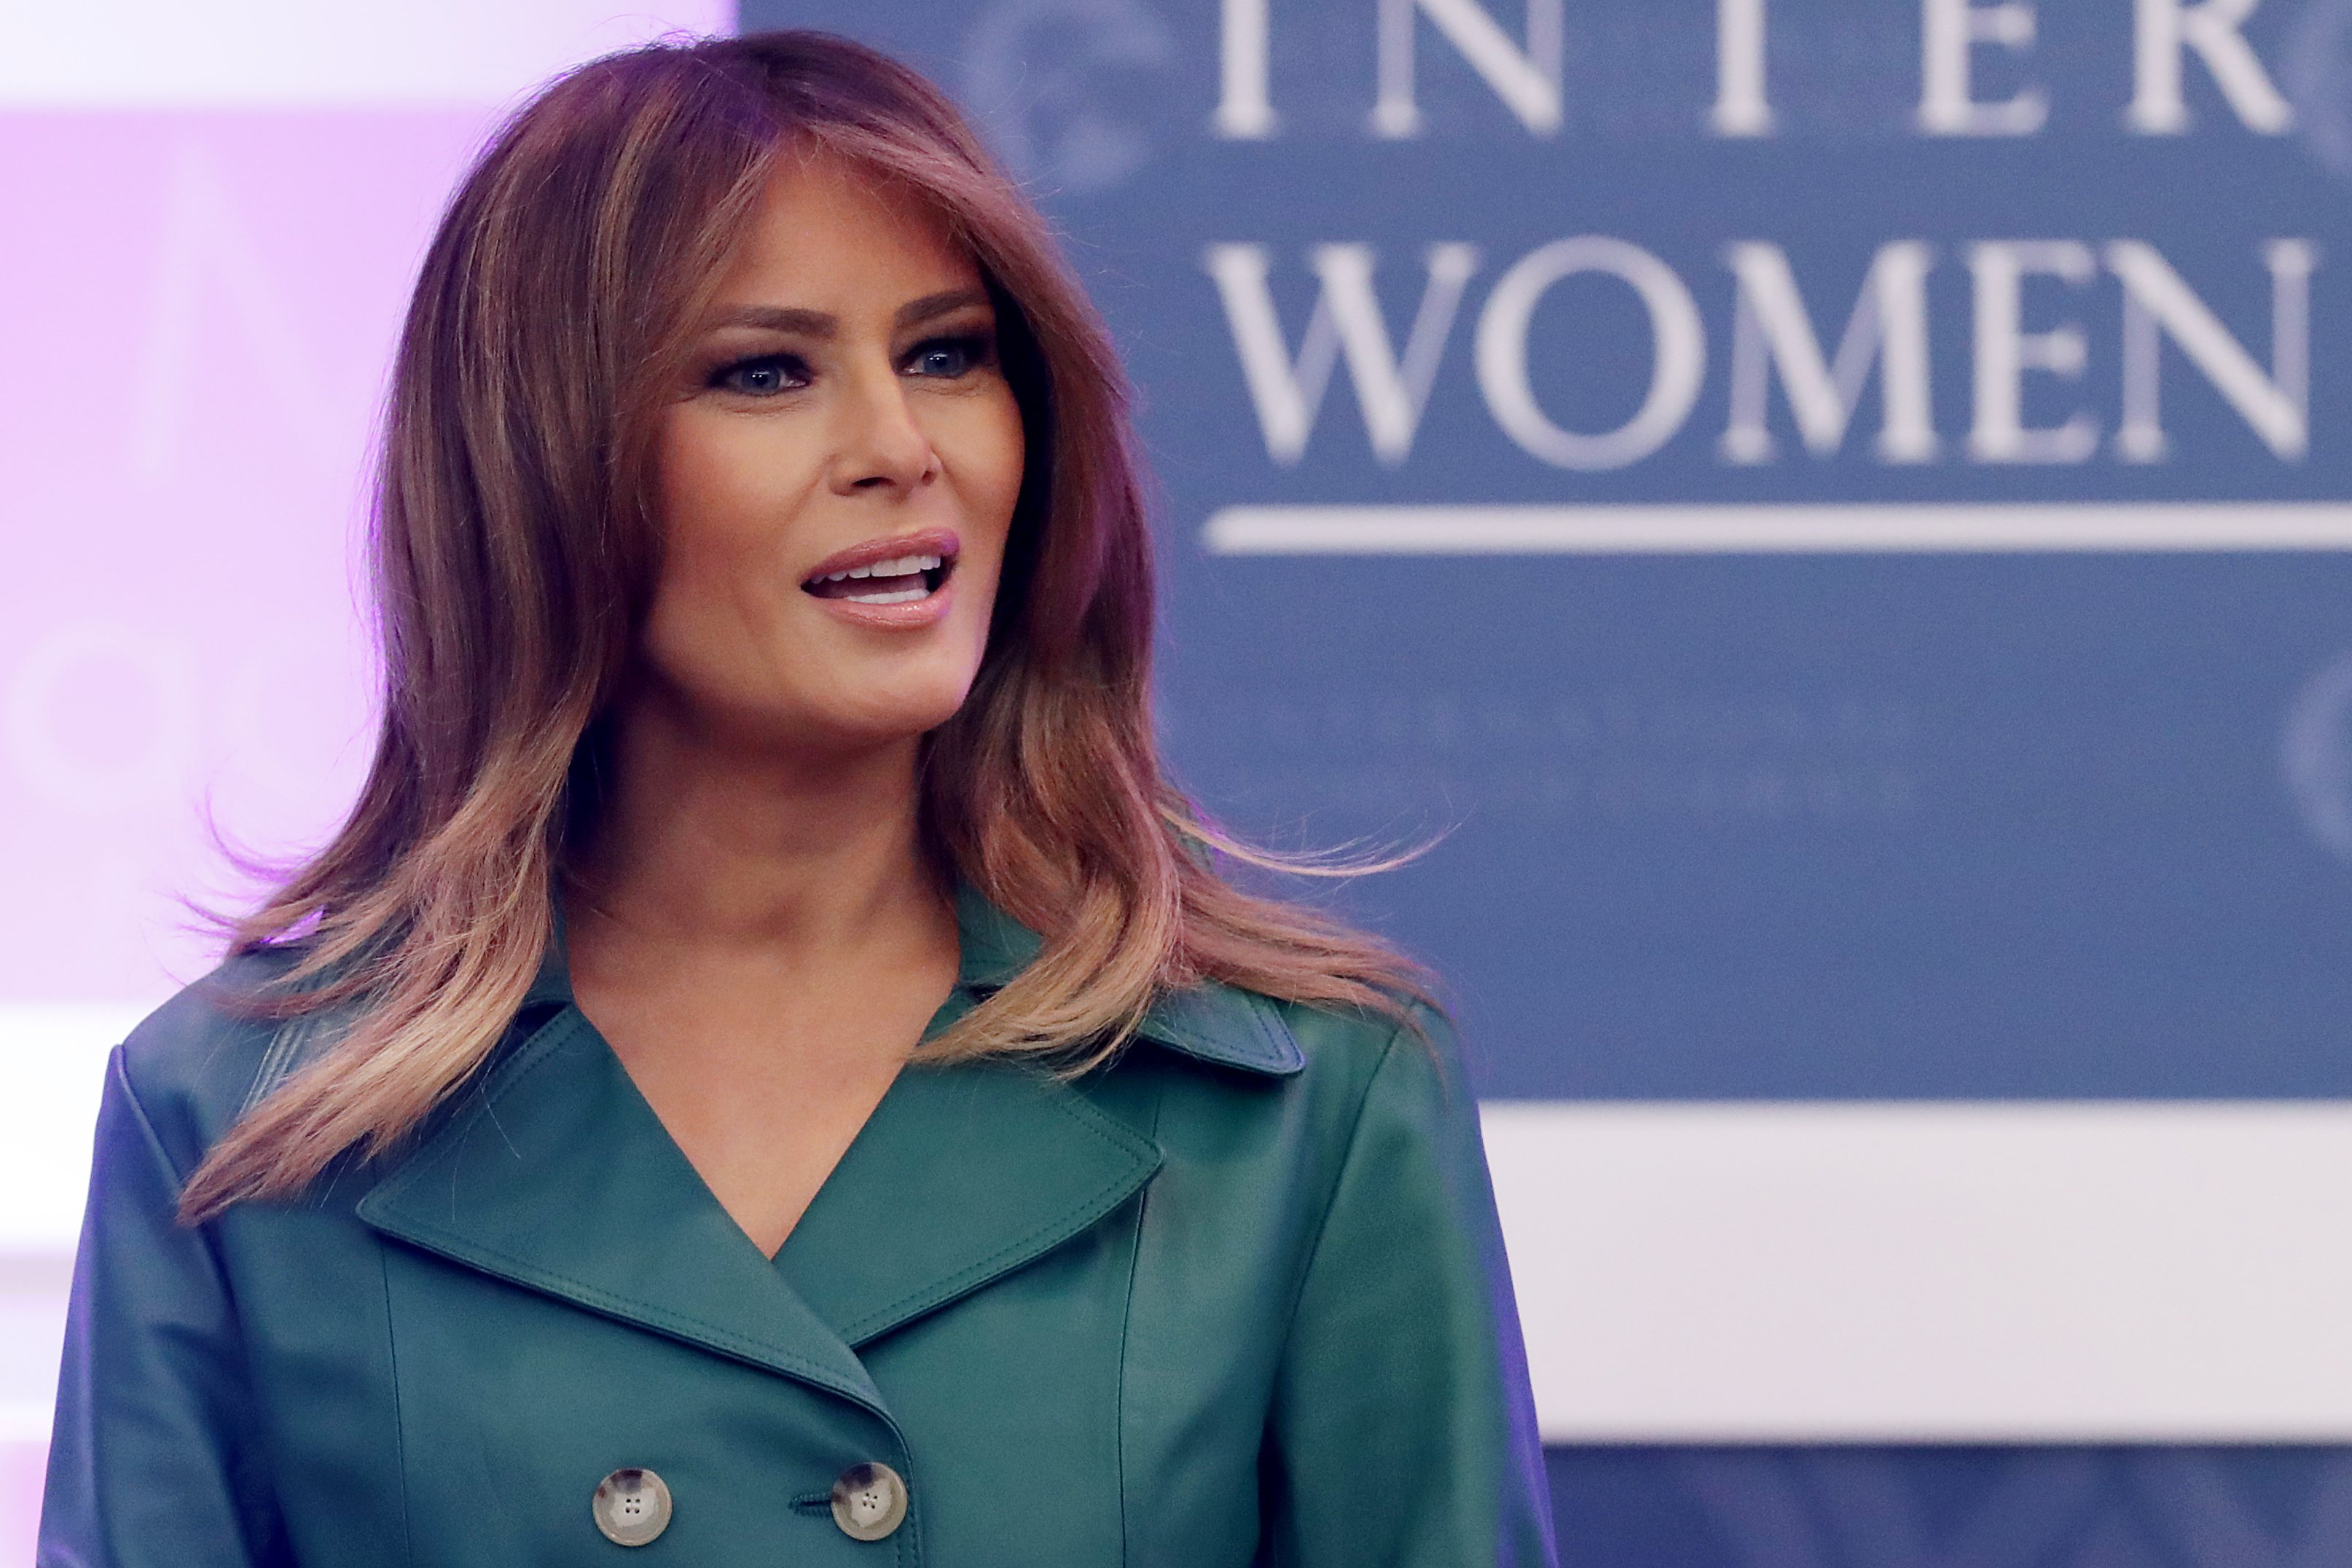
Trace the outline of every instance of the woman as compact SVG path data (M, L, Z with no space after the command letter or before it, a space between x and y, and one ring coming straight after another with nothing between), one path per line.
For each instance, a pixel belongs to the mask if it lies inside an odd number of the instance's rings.
M935 89L865 48L788 32L634 51L572 73L517 116L459 190L426 259L396 364L374 544L388 682L373 772L341 834L236 931L228 963L147 1020L114 1056L103 1101L40 1540L44 1568L572 1564L641 1546L702 1568L752 1563L1472 1564L1549 1560L1541 1469L1472 1102L1411 970L1377 945L1221 881L1215 837L1160 778L1149 724L1150 547L1112 351L1041 227Z

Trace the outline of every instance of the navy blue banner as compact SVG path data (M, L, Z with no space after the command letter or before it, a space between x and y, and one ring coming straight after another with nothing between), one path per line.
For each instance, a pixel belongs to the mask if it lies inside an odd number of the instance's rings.
M2217 1099L2352 1094L2352 0L745 0L742 26L827 26L898 51L953 89L1056 222L1128 355L1164 500L1163 723L1182 777L1231 826L1291 847L1444 837L1418 865L1347 890L1344 905L1438 965L1454 988L1487 1096L1537 1100ZM1759 1567L2315 1564L2352 1555L2352 1496L2336 1450L1555 1450L1564 1563Z
M2321 1568L2352 1556L2352 1456L2326 1449L1965 1448L1556 1449L1549 1458L1563 1568Z
M1492 1094L1518 1097L2323 1096L2352 1089L2351 1014L2352 557L2339 552L1852 553L1221 553L1208 529L1225 509L1338 505L2320 502L2345 499L2352 309L2352 5L1872 5L1526 0L1035 0L875 7L850 0L747 5L743 25L830 25L902 52L955 88L1055 218L1129 353L1166 500L1165 721L1182 773L1214 813L1282 843L1447 834L1422 865L1353 893L1354 907L1441 966L1455 986Z

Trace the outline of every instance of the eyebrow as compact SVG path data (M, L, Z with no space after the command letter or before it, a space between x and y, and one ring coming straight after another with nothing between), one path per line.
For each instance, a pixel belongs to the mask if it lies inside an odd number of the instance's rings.
M722 310L710 320L710 328L750 327L826 340L837 335L840 321L830 313L798 308L740 305ZM962 309L988 303L988 295L982 288L961 288L923 296L902 306L894 313L894 325L902 329L922 323Z
M719 311L709 321L711 328L749 327L824 339L834 337L839 325L836 318L827 313L803 309L740 305Z
M946 290L919 298L903 306L895 313L894 323L902 328L916 325L968 307L988 304L988 296L983 289L974 287Z

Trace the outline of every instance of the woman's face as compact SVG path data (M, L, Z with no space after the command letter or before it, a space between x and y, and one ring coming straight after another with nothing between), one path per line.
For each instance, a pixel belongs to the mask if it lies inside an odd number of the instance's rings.
M923 207L841 160L816 154L785 157L695 335L688 376L659 430L656 498L665 554L638 653L641 670L689 726L737 744L844 753L917 735L946 721L962 702L981 661L1024 461L1022 416L997 361L994 313L977 267Z

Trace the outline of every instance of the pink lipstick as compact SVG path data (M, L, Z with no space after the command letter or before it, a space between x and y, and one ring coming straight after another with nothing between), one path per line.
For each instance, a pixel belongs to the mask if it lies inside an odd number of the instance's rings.
M857 624L887 628L912 628L932 624L944 615L951 600L950 584L961 541L951 530L934 529L866 541L826 558L803 576L801 587L832 612Z

